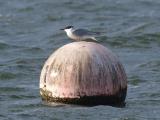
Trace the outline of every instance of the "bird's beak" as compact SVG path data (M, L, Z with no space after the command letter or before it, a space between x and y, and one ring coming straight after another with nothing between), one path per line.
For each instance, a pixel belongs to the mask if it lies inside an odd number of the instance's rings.
M59 30L64 30L64 28L63 28Z

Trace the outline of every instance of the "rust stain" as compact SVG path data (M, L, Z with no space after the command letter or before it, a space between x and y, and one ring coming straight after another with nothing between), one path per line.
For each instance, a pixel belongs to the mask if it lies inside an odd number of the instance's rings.
M46 87L46 78L48 71L48 65L47 65L45 70L44 79L44 87Z

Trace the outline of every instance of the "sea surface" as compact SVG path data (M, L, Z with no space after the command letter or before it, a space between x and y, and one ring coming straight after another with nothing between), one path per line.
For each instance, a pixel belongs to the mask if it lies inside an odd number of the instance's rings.
M0 120L78 120L160 120L160 0L0 0ZM125 68L128 79L128 91L126 101L126 106L122 108L101 105L92 107L87 107L68 105L50 105L43 103L39 94L39 76L44 63L52 52L64 45L71 42L66 36L64 32L59 30L59 29L67 25L72 25L78 28L86 28L90 30L103 32L105 34L97 38L101 44L107 47L117 55Z

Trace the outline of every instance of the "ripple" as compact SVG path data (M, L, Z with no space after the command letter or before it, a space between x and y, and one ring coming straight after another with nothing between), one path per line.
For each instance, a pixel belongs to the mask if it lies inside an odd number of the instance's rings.
M12 42L10 43L6 43L0 42L0 50L4 50L13 49L25 48L25 46L20 46L12 44Z
M0 87L0 93L6 92L4 93L9 92L15 92L24 91L25 89L24 88L12 87Z
M107 38L108 39L101 38L104 39L100 41L106 42L105 43L110 45L111 46L116 47L131 48L147 48L145 47L149 48L146 46L142 46L144 45L139 44L133 40L132 39L134 38L119 36L115 36L117 37Z
M126 29L125 28L125 32L129 33L131 35L142 35L142 33L148 28L153 26L151 25L155 25L154 24L150 22L145 22L147 23L141 23L132 25ZM124 23L123 22L123 24L124 24Z
M10 98L13 99L20 99L29 98L30 99L37 98L37 96L25 95L11 95ZM22 90L21 89L21 91L22 91Z
M7 80L14 79L18 76L16 74L9 72L0 72L0 80Z
M156 92L152 91L153 92L145 92L140 94L140 96L144 98L148 98L150 100L159 100L160 102L160 94L159 93L160 91Z
M19 59L17 59L16 62L16 64L27 64L28 63L27 60Z
M24 112L23 111L22 109L15 109L17 108L10 110L12 113Z
M146 81L144 80L143 80L139 77L137 76L133 76L129 78L129 84L136 86L137 86L141 83Z
M135 39L137 39L137 42L141 44L150 44L155 43L153 44L157 43L160 47L160 33L156 33L152 34L146 34L139 36L135 36Z
M159 72L160 70L160 60L153 60L155 61L150 61L139 65L140 68L146 68L152 70L150 71Z
M0 43L0 50L11 48L9 47L11 46L5 43Z
M51 22L62 20L64 18L62 16L50 15L48 15L46 19Z
M36 63L39 61L39 62L44 60L44 58L16 58L18 59L14 59L13 62L15 62L17 64L29 64L27 65L31 64Z
M145 34L134 36L136 35L131 36L133 35L127 36L119 36L111 37L106 39L102 37L101 39L104 43L105 42L110 45L116 47L132 48L150 48L154 45L156 46L160 46L160 34L158 33L154 34Z
M20 51L31 53L34 54L43 52L43 49L38 47L32 47L30 48L26 48Z
M22 8L21 8L17 11L22 12L31 12L35 9L33 7L29 6L28 7Z
M17 76L19 77L23 77L24 75L26 76L28 74L34 73L33 74L39 70L40 68L39 66L43 63L44 59L42 58L18 58L16 59L15 59L11 61L10 60L10 65L8 65L9 68L16 69L17 72L18 70Z
M33 104L21 105L21 107L26 108L33 108L42 107L44 105L39 103L35 103Z

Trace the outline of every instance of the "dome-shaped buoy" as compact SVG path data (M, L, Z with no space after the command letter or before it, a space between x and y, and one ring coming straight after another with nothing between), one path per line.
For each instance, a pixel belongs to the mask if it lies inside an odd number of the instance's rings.
M110 50L103 46L97 43L91 42L74 42L69 44L65 45L57 50L49 57L44 66L41 72L40 81L40 93L42 97L42 100L49 102L68 103L72 104L89 105L111 105L124 103L126 95L127 87L127 78L123 66L117 58Z

